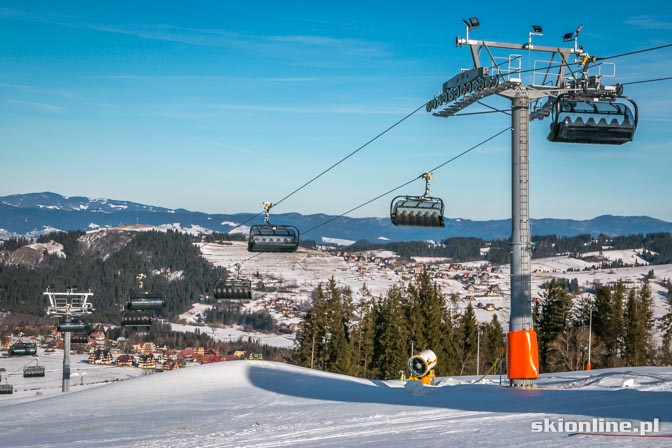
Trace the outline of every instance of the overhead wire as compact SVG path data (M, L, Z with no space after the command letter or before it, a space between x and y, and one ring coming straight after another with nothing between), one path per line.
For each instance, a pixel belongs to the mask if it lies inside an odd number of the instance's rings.
M620 85L627 85L640 84L654 82L669 80L672 80L672 77L661 77L663 78L658 78L646 80L629 82L623 83Z
M657 50L669 47L672 47L672 42L667 44L659 45L660 46L651 47L619 54L614 55L605 57L599 57L594 60L598 61L612 59L620 57L628 56L645 52Z
M274 202L272 206L276 206L300 191L342 163L387 133L425 107L427 103L425 102L414 110L387 128L353 151L333 164L329 167L299 187L294 190L278 201Z
M350 158L421 110L427 103L421 105L347 155L336 162L273 204L275 206L285 201L317 180ZM408 185L421 177L421 175L413 179L383 193L363 203L302 233L305 234L311 232L337 219L345 216L387 195ZM672 43L661 45L593 59L597 61L601 61L672 47ZM442 164L430 171L434 171L475 149L510 129L510 128L501 131ZM478 103L493 110L458 114L456 116L478 115L492 113L503 113L508 114L509 110L497 109L479 101ZM629 85L670 80L672 77L664 77L654 79L624 83L621 85ZM253 220L264 213L263 211L252 216L246 220L225 232L227 234ZM580 65L580 62L568 63L563 61L559 64L569 67L573 65ZM537 69L515 71L518 74L531 72ZM263 253L259 253L243 261L248 261L257 257ZM504 63L500 63L493 66L495 69ZM500 71L497 76L505 77Z
M291 197L345 161L362 150L375 141L415 114L426 106L426 102L425 102L414 110L406 115L390 126L348 154L294 190L279 200L271 203L273 208ZM265 213L262 211L240 223L223 233L228 234L235 229L239 228L255 219Z
M347 215L400 189L410 184L423 177L424 173L414 178L371 199L349 210L329 219L324 222L313 227L301 233L304 235ZM508 127L496 133L448 160L429 170L426 172L433 172L438 170L450 163L476 149L494 139L500 135L510 130L512 128Z

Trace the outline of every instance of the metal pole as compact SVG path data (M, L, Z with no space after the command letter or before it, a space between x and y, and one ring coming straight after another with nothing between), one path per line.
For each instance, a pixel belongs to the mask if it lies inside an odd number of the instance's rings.
M526 89L522 88L512 97L512 229L511 244L512 248L511 261L511 307L509 327L510 332L532 329L531 274L531 246L529 212L529 99ZM533 384L533 380L523 379L511 379L511 386L529 386Z
M63 365L62 388L62 392L69 392L70 370L70 348L71 334L69 330L64 333L64 356ZM65 321L68 325L71 321L70 316L66 314Z
M592 331L592 302L590 307L589 322L589 330L588 351L588 362L586 368L586 370L591 370L592 366L591 365L591 353Z
M477 334L477 358L476 375L478 376L480 372L480 327L478 327Z

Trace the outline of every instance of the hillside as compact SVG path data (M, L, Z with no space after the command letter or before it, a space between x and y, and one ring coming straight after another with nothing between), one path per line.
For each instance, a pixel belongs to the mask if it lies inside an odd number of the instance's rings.
M0 197L0 238L21 235L37 236L52 229L69 230L87 230L141 223L156 226L164 225L174 229L193 233L226 232L253 217L255 213L209 214L181 209L171 209L125 201L79 197L67 197L52 193L32 193ZM319 243L336 240L357 241L416 241L431 240L436 241L455 236L474 237L488 239L507 239L511 233L510 219L478 221L456 217L446 217L446 229L429 229L393 226L387 217L356 218L331 216L323 214L303 215L296 213L273 213L273 222L296 225L302 231L320 226L311 232L302 235L302 239L315 241ZM646 217L601 216L588 220L556 219L548 218L531 220L531 228L534 235L551 235L566 236L584 234L626 235L640 233L672 232L672 223ZM246 234L249 227L237 227L234 232ZM261 223L263 217L259 216L246 225Z
M613 437L578 435L570 437L570 431L538 433L531 431L532 422L555 421L625 420L636 426L659 418L659 432L648 436L670 436L672 432L672 409L669 405L672 391L672 368L640 368L568 373L542 376L537 390L519 390L499 387L497 377L490 377L482 384L471 384L471 377L440 378L436 387L397 381L371 381L270 362L236 361L187 368L177 371L140 377L98 387L81 389L43 399L34 390L0 398L0 430L3 446L20 447L39 446L142 447L359 447L363 446L406 447L421 439L422 447L475 446L566 447L570 446L651 447L669 446L670 439L630 437L626 434ZM25 403L25 395L32 395L31 401Z

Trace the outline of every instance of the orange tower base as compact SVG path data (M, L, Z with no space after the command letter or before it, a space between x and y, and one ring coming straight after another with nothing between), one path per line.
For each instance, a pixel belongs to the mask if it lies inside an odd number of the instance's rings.
M513 380L538 379L539 374L539 368L537 338L535 330L529 330L510 331L507 336L507 363L508 379Z

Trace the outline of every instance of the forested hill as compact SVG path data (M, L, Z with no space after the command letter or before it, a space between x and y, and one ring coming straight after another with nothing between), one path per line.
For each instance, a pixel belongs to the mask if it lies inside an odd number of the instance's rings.
M78 232L54 233L41 237L37 244L27 246L26 240L10 240L0 251L0 309L44 317L47 303L43 293L47 287L59 291L75 286L79 292L90 289L94 294L92 301L96 310L96 320L103 322L118 322L122 308L132 289L137 287L136 276L140 273L147 275L144 285L145 289L163 292L167 305L161 314L165 317L171 317L188 309L190 304L209 293L222 272L210 266L193 243L193 237L175 232L134 232L117 230L89 233Z
M672 263L672 234L665 232L660 233L638 234L612 237L601 235L595 238L588 234L565 237L550 235L532 237L532 258L543 258L565 254L578 255L610 249L641 249L643 258L651 264L663 264ZM438 243L430 243L425 241L376 243L361 240L347 249L351 251L389 250L403 257L445 257L457 262L484 260L497 264L506 264L510 262L510 244L508 240L488 240L468 237L455 237L442 240Z

